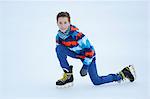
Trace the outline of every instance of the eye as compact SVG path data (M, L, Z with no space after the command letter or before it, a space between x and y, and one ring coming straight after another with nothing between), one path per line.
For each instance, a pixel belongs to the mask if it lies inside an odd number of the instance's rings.
M59 24L62 24L62 22L59 22Z
M64 24L67 24L67 22L64 22Z

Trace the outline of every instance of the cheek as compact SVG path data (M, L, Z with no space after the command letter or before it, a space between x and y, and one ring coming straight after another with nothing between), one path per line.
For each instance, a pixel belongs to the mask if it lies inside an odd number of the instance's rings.
M61 28L62 28L62 25L58 24L58 27Z
M67 28L71 25L68 23L64 25L66 26L65 27Z
M65 24L59 24L58 22L58 27L61 29L66 29L64 30L69 29L67 28L71 25L69 23Z

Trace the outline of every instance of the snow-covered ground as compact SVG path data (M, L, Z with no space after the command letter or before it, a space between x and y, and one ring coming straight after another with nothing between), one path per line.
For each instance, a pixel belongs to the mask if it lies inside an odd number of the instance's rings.
M150 86L149 85L149 65L148 61L149 57L149 41L148 24L150 23L148 19L149 13L148 6L149 2L145 0L119 1L108 0L99 2L97 1L92 2L88 1L80 2L64 1L66 2L52 1L53 2L43 1L30 1L24 2L26 1L19 2L15 1L11 2L0 2L0 99L78 99L82 98L93 99L148 99ZM82 64L79 59L78 61L68 57L69 63L74 65L74 74L75 80L73 88L63 89L57 89L55 85L55 81L61 77L62 69L61 69L55 53L55 37L58 29L56 22L56 14L61 11L68 11L71 16L71 23L77 26L89 39L95 48L96 52L97 61L96 62L99 75L106 75L110 73L114 73L118 72L125 66L129 64L134 64L137 74L137 80L133 83L111 83L103 85L98 86L94 86L91 82L88 76L82 78L79 73Z

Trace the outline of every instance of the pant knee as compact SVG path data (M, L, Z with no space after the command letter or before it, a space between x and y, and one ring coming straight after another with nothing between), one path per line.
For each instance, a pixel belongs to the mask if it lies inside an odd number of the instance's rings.
M94 76L96 77L90 77L93 84L95 85L99 85L103 84L103 80L98 76Z
M57 45L55 49L57 53L59 53L63 51L64 47L65 46L59 45Z
M60 46L61 45L57 45L55 49L56 52L59 52L60 48L59 50Z
M95 81L93 81L91 82L95 85L99 85L99 83Z
M92 82L94 85L99 85L104 84L100 81L98 81L93 79Z
M61 45L57 45L56 48L57 57L62 60L62 59L66 59L67 57L67 55L65 51L65 49L66 51L65 46Z

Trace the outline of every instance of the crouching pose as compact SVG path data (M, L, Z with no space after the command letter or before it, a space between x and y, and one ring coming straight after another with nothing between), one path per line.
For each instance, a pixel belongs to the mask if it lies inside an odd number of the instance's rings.
M80 71L81 76L86 76L87 74L88 73L93 84L96 85L100 85L105 83L109 83L115 81L119 82L127 78L130 82L133 82L135 79L135 74L134 67L131 65L127 66L122 70L118 73L114 74L109 74L105 76L99 76L97 72L96 65L96 56L94 48L91 44L86 36L81 32L79 32L79 30L76 26L72 25L70 21L70 17L69 13L65 12L59 12L57 16L57 24L59 28L58 32L56 36L56 44L57 42L56 48L56 52L58 59L60 63L61 68L63 69L64 73L63 77L56 82L56 85L60 87L68 86L72 86L73 80L74 80L73 75L73 66L70 66L67 60L67 56L69 56L76 59L80 59L82 61L83 65Z

